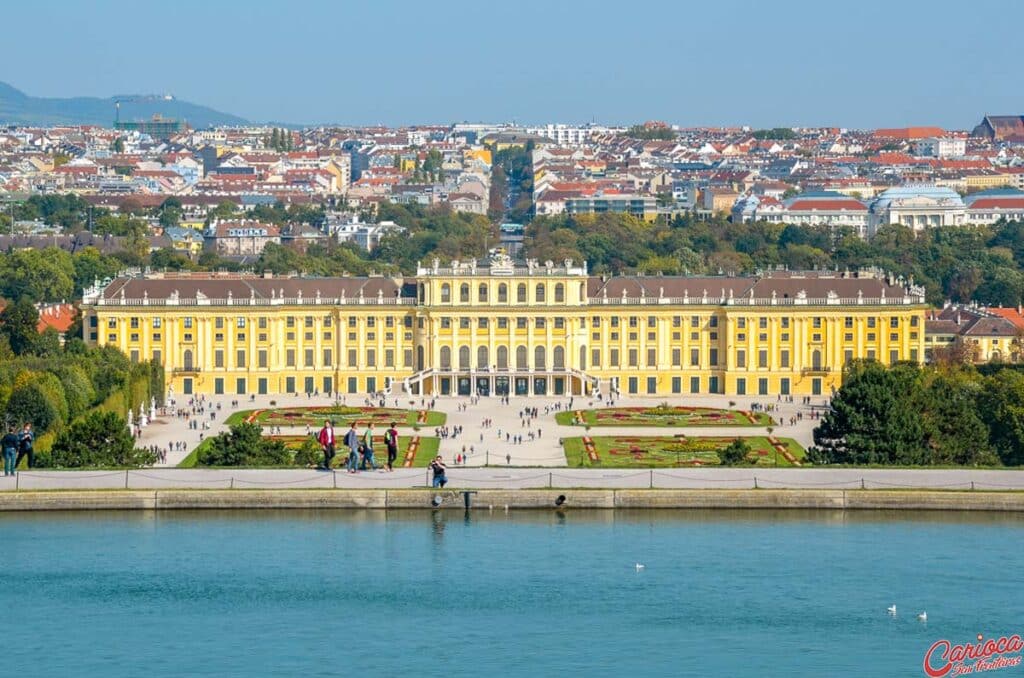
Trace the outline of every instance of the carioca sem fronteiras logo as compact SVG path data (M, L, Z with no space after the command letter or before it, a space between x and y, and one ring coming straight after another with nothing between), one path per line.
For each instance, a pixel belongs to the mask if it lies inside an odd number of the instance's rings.
M1022 660L1022 656L1004 656L1008 654L1020 653L1024 646L1024 642L1019 634L985 640L983 634L978 634L976 643L967 643L960 645L953 645L949 640L939 640L932 644L925 654L923 665L924 672L932 678L944 678L948 676L957 676L1019 666Z

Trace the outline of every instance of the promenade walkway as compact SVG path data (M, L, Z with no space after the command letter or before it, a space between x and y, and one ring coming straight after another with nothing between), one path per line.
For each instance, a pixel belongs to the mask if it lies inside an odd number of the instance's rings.
M958 490L1024 490L1024 471L948 469L943 470L720 468L631 470L627 469L526 468L458 468L449 468L449 489L467 488L482 489L574 488L745 489L889 489L910 488ZM364 472L357 474L296 469L263 470L215 469L144 469L135 471L23 471L15 477L0 478L0 491L36 490L129 489L286 489L295 488L396 489L428 486L427 469L399 469L392 473Z

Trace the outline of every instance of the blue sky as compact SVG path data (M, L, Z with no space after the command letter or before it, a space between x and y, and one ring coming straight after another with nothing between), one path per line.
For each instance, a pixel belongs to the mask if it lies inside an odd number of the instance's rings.
M829 2L720 0L696 3L685 0L649 0L635 3L569 0L464 1L332 0L175 0L149 1L13 0L5 5L0 54L0 79L38 97L163 92L252 119L303 123L334 122L351 124L476 121L631 123L655 118L682 125L826 125L865 127L933 124L969 129L986 113L1024 113L1024 83L1020 47L1024 3L1018 0Z

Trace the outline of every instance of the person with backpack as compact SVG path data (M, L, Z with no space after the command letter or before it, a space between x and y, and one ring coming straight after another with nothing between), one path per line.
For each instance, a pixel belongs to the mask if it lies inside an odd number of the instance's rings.
M393 464L397 458L398 450L398 434L395 422L391 422L389 429L385 433L384 439L387 449L387 469L389 472L393 471Z
M349 430L346 434L344 441L345 445L349 448L349 453L346 465L347 472L353 474L357 472L359 456L359 437L356 428L356 422L353 421Z
M15 426L9 426L7 432L0 441L0 446L2 449L4 464L4 476L11 476L15 475L17 450L19 446L19 438L15 431Z
M31 423L25 423L19 438L19 445L17 457L15 464L16 469L24 456L28 458L28 468L33 468L35 464L34 461L34 434Z

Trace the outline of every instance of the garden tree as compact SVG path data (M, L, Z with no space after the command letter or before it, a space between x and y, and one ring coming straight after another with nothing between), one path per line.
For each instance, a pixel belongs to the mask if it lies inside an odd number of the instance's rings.
M980 416L988 426L989 440L1003 464L1010 466L1018 466L1024 464L1024 373L1013 369L1002 369L984 380L978 400Z
M59 433L51 449L50 463L56 467L74 468L91 467L139 467L151 465L157 460L151 451L135 448L133 438L127 427L125 420L112 412L90 412Z
M797 132L789 128L773 128L769 129L756 130L751 135L758 140L790 140L798 138Z
M0 296L10 299L15 299L25 296L37 301L58 301L72 298L74 292L73 267L71 255L55 246L42 249L16 250L0 258Z
M641 140L674 140L677 134L670 128L666 126L655 126L635 125L627 129L625 135L631 138Z
M807 454L813 463L917 465L930 462L925 446L924 425L921 418L920 369L911 364L898 364L889 369L875 361L854 360L844 370L843 385L832 399L831 408L814 431L815 447Z
M150 264L151 268L159 270L171 270L175 271L188 270L193 268L191 260L185 255L171 248L161 248L150 253Z
M96 391L97 400L103 400L115 389L126 383L131 372L131 364L127 357L116 348L112 346L102 346L90 350L86 355L83 367L88 371L91 381Z
M221 219L226 219L235 217L238 209L237 205L233 202L229 200L223 200L211 211L210 216Z
M251 423L243 423L231 426L229 432L222 433L210 439L208 444L200 451L197 461L201 466L265 466L290 465L292 460L291 455L282 442L262 437L260 425Z
M0 314L0 331L7 338L8 344L15 355L22 355L32 352L38 339L37 327L39 320L38 310L27 296L22 296L18 301L6 306Z
M111 151L115 153L123 153L125 149L125 146L123 137L117 137L111 144Z
M96 393L87 373L79 364L67 364L60 367L57 374L63 386L65 397L67 402L69 419L73 419L84 413L93 403L96 399Z
M31 422L37 433L43 433L62 423L58 406L54 401L52 394L37 383L29 383L14 388L8 398L4 414L4 418L9 425L20 425L27 422Z
M962 370L930 370L925 372L922 415L925 437L925 446L930 452L928 463L952 465L992 465L998 463L989 443L989 430L978 414L976 401L980 395L980 384L976 373L969 374Z
M97 248L89 246L72 256L73 270L72 274L75 293L75 297L85 288L93 285L96 280L102 281L106 279L115 277L122 265L120 261L115 258L101 254Z
M722 465L731 466L741 465L747 463L747 459L752 450L749 444L741 438L737 438L731 443L717 452Z
M59 334L53 327L47 327L36 339L33 351L36 355L47 357L58 357L62 351Z

